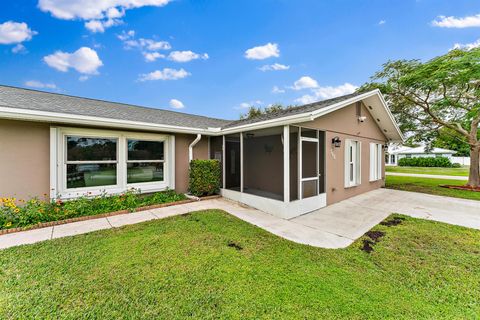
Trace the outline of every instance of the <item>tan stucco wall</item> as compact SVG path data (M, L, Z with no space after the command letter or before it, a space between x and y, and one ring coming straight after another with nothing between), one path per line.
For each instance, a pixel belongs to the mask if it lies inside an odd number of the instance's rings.
M188 191L189 169L189 146L195 139L197 135L180 134L176 134L175 137L175 190L180 193L184 193ZM203 136L193 149L193 153L194 159L208 159L208 137Z
M49 152L50 146L50 135L49 131L50 125L46 123L28 122L9 120L0 120L0 197L15 197L19 199L28 199L32 197L43 197L50 192L50 156ZM175 191L180 192L186 192L188 188L188 146L195 139L197 135L175 134ZM194 148L194 159L208 159L208 137L203 137Z
M15 197L18 199L28 199L32 197L38 197L43 198L45 194L49 194L49 148L50 141L49 134L49 125L41 123L28 122L4 120L0 120L0 197Z
M366 121L362 123L357 120L356 109L355 105L351 105L310 122L304 123L300 125L326 131L326 181L327 203L328 205L362 193L382 187L384 184L384 166L382 160L382 180L373 182L369 182L370 155L369 147L369 142L382 143L386 142L386 138L366 108L362 105L362 115L367 117ZM355 187L345 188L344 168L345 154L345 139L353 139L361 142L361 184ZM340 148L332 148L331 141L336 135L341 139L342 143Z

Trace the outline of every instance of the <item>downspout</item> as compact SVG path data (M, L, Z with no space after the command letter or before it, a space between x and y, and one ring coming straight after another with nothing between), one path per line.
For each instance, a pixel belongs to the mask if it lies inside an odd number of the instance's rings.
M195 140L189 145L189 164L193 159L193 147L200 141L202 136L201 134L197 134L197 136Z

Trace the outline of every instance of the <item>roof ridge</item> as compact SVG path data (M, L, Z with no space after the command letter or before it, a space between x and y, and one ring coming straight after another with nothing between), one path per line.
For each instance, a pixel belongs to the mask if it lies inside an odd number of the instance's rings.
M82 99L101 102L106 103L121 105L130 107L141 108L149 110L160 110L166 112L192 116L200 117L213 120L226 122L225 124L235 121L236 120L230 120L211 117L195 114L189 113L170 110L161 108L157 108L126 103L106 100L102 99L86 97L72 95L68 94L52 92L35 89L29 88L20 87L9 85L0 84L0 87L13 88L13 89L29 91L45 94L49 94L71 98Z

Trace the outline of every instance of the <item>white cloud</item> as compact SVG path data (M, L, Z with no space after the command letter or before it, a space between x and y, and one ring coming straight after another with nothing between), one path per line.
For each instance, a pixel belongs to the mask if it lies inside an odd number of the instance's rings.
M474 42L465 44L456 43L453 47L452 49L469 50L480 47L480 39L479 39Z
M119 35L117 35L118 39L122 40L120 41L125 41L135 37L135 32L134 30L131 30L127 31L121 31L123 32Z
M205 60L209 58L208 54L204 53L205 54L198 54L194 52L190 51L174 51L169 54L168 59L177 62L187 62L198 59L203 59Z
M274 43L267 43L266 45L254 47L249 49L245 51L245 58L250 59L257 60L261 60L266 59L272 57L279 57L280 53L278 46L278 44Z
M183 109L185 107L183 103L179 100L175 99L171 99L170 102L170 107L176 109Z
M153 62L160 58L164 58L166 56L157 52L143 52L144 57L147 62Z
M278 86L274 86L272 89L272 93L278 94L281 93L285 93L285 90L284 89L280 89Z
M476 27L480 27L480 14L476 14L478 15L468 16L460 18L452 16L439 16L434 20L432 21L432 25L437 27L452 28L463 28Z
M314 79L308 76L302 76L301 78L294 82L294 84L291 88L295 90L309 89L318 87L318 82Z
M277 63L276 63L269 65L265 65L259 68L259 70L264 71L274 71L287 70L291 67L289 66Z
M378 22L378 26L379 24L380 26L386 24L386 20L381 20Z
M353 93L359 87L349 83L345 83L345 84L334 87L335 86L328 86L313 88L312 90L312 94L305 95L295 100L295 102L302 104L307 104L323 100L334 98L336 97Z
M26 47L22 44L20 43L18 44L11 49L12 53L16 53L14 54L21 53L26 53L27 51Z
M240 103L238 106L234 107L234 109L240 110L244 109L248 109L252 106L259 106L263 104L262 101L258 100L254 100L254 101Z
M65 20L74 20L76 19L88 21L85 25L88 29L94 32L104 32L105 29L123 22L119 19L124 16L126 10L148 6L154 6L158 7L167 5L172 0L84 0L39 0L38 6L42 11L51 13L54 17Z
M123 23L123 21L119 19L110 19L110 18L106 20L91 20L87 22L85 22L85 27L89 30L94 33L102 33L108 28L114 26L119 25Z
M190 76L191 74L185 70L183 68L179 70L169 68L165 68L162 70L157 70L150 73L145 74L141 74L139 77L139 81L143 81L164 80L176 80L184 78Z
M57 86L53 83L45 83L38 81L34 80L30 80L23 83L28 87L42 89L57 89Z
M0 24L0 44L15 44L31 40L34 35L38 34L37 32L30 29L26 23L22 22L21 23L10 21Z
M160 58L165 58L165 55L158 52L160 50L167 50L171 49L170 43L166 41L158 41L151 39L140 38L139 40L135 39L135 30L130 30L128 31L121 31L123 32L116 37L123 42L125 49L131 49L135 48L141 50L144 57L147 62L151 62L155 61Z
M80 76L78 80L82 82L87 81L89 78L89 76L85 75L81 75L83 76Z
M67 72L70 68L74 69L80 73L89 75L98 74L98 70L96 70L104 64L100 59L96 51L90 48L86 47L82 47L74 52L70 53L58 51L53 54L44 57L43 60L51 67L55 69L63 72Z

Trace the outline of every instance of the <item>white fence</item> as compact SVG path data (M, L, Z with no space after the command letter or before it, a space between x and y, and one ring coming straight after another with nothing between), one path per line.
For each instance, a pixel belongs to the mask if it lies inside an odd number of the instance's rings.
M451 157L450 159L452 163L458 163L462 165L466 166L470 165L470 157Z

